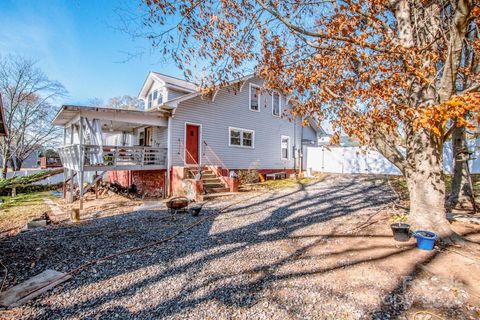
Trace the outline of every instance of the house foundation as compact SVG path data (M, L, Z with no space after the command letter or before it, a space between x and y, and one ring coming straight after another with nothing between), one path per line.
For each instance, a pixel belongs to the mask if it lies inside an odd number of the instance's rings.
M166 178L167 170L144 170L140 171L130 170L124 170L120 171L112 171L108 172L108 179L110 183L116 183L126 188L133 188L137 194L144 197L155 198L162 198L166 197Z

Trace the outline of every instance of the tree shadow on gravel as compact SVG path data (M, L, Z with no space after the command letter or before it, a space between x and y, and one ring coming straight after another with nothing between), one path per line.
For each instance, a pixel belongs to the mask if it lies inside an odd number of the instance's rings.
M141 307L125 317L147 318L152 316L168 317L212 300L231 307L250 307L258 303L260 293L267 287L288 279L299 279L360 265L365 262L383 261L393 257L402 257L413 250L414 246L371 245L364 247L320 253L332 258L353 252L370 254L368 260L364 257L337 262L330 266L284 273L281 269L290 264L301 262L305 255L311 257L310 251L327 241L351 238L367 238L389 239L392 235L365 235L340 232L337 227L329 232L302 233L310 227L321 227L323 223L344 217L361 210L372 208L388 203L394 199L385 182L359 177L349 179L339 179L334 183L320 183L288 191L273 192L250 200L246 203L237 203L226 209L215 219L209 219L166 244L116 258L112 261L107 261L81 272L63 286L49 294L53 297L64 292L71 293L71 303L61 306L38 299L35 303L39 318L61 318L124 299L132 298L140 291L164 282L177 281L176 278L189 279L173 294L152 305ZM186 215L173 223L165 212L151 211L97 219L79 226L46 229L18 235L0 243L3 262L11 272L7 277L10 284L26 279L48 268L64 271L70 270L89 261L136 246L141 246L167 237L183 226L193 223L197 219ZM205 276L205 269L218 260L236 257L240 258L252 247L270 243L275 244L284 241L296 241L294 249L273 261L260 262L250 268L225 274L222 270L214 271ZM74 296L77 290L145 269L151 267L158 268L125 285L103 288L99 293L76 300ZM230 225L213 233L214 223L220 222ZM253 221L235 226L235 220L250 217ZM391 312L385 308L372 315ZM231 280L240 277L240 282Z

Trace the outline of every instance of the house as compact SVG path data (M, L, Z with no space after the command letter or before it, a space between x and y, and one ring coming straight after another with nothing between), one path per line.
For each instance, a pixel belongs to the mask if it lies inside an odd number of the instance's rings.
M300 158L303 134L316 135L315 127L302 128L301 120L290 116L291 100L280 93L262 90L262 80L254 76L245 77L218 89L209 97L202 95L194 83L150 71L138 97L145 102L145 110L139 111L64 105L54 119L53 124L64 127L64 145L58 150L69 177L77 176L79 185L83 186L83 172L96 172L96 176L107 173L110 180L125 186L135 185L138 192L152 196L189 195L208 194L235 190L235 183L231 175L232 171L255 169L262 173L283 172L293 173L300 168L302 162Z

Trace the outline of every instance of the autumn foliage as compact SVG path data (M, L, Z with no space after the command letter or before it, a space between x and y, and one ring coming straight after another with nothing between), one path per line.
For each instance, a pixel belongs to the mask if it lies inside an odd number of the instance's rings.
M248 73L255 73L265 80L265 90L280 90L294 101L293 118L313 118L320 124L327 119L332 124L337 138L341 132L359 139L362 143L375 147L400 169L407 179L411 196L412 216L421 216L424 211L436 212L439 218L444 211L442 202L444 198L442 146L454 126L476 127L479 116L480 61L479 56L480 43L478 29L480 9L476 0L348 0L340 1L294 0L290 1L268 0L145 0L146 16L142 22L154 46L162 49L162 53L173 58L189 78L199 74L206 93ZM446 221L443 217L435 222L441 224Z

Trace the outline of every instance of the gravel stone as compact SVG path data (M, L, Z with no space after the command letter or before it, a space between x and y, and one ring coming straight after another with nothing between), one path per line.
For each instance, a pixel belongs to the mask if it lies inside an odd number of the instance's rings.
M350 319L371 318L371 311L381 307L382 297L390 291L381 292L388 286L379 282L363 262L354 267L365 276L360 279L341 280L349 277L349 266L355 263L355 254L339 256L334 265L328 260L331 255L320 252L310 253L317 246L322 246L323 250L334 250L343 239L328 236L346 228L353 221L363 221L376 207L390 202L395 198L385 181L354 176L350 177L331 177L322 182L287 190L240 194L234 197L207 203L200 218L178 213L174 221L165 210L135 212L94 219L75 225L58 225L26 232L0 241L1 259L8 269L5 285L13 286L49 268L61 271L72 270L90 261L163 239L204 218L204 222L164 244L121 255L111 260L102 261L75 274L72 279L25 305L7 312L0 317L20 319L293 319ZM363 285L366 280L371 286L364 289L376 297L374 302L363 299L351 287ZM336 280L326 281L329 271L338 273ZM377 272L393 281L387 270L379 268ZM376 315L388 319L388 312Z

